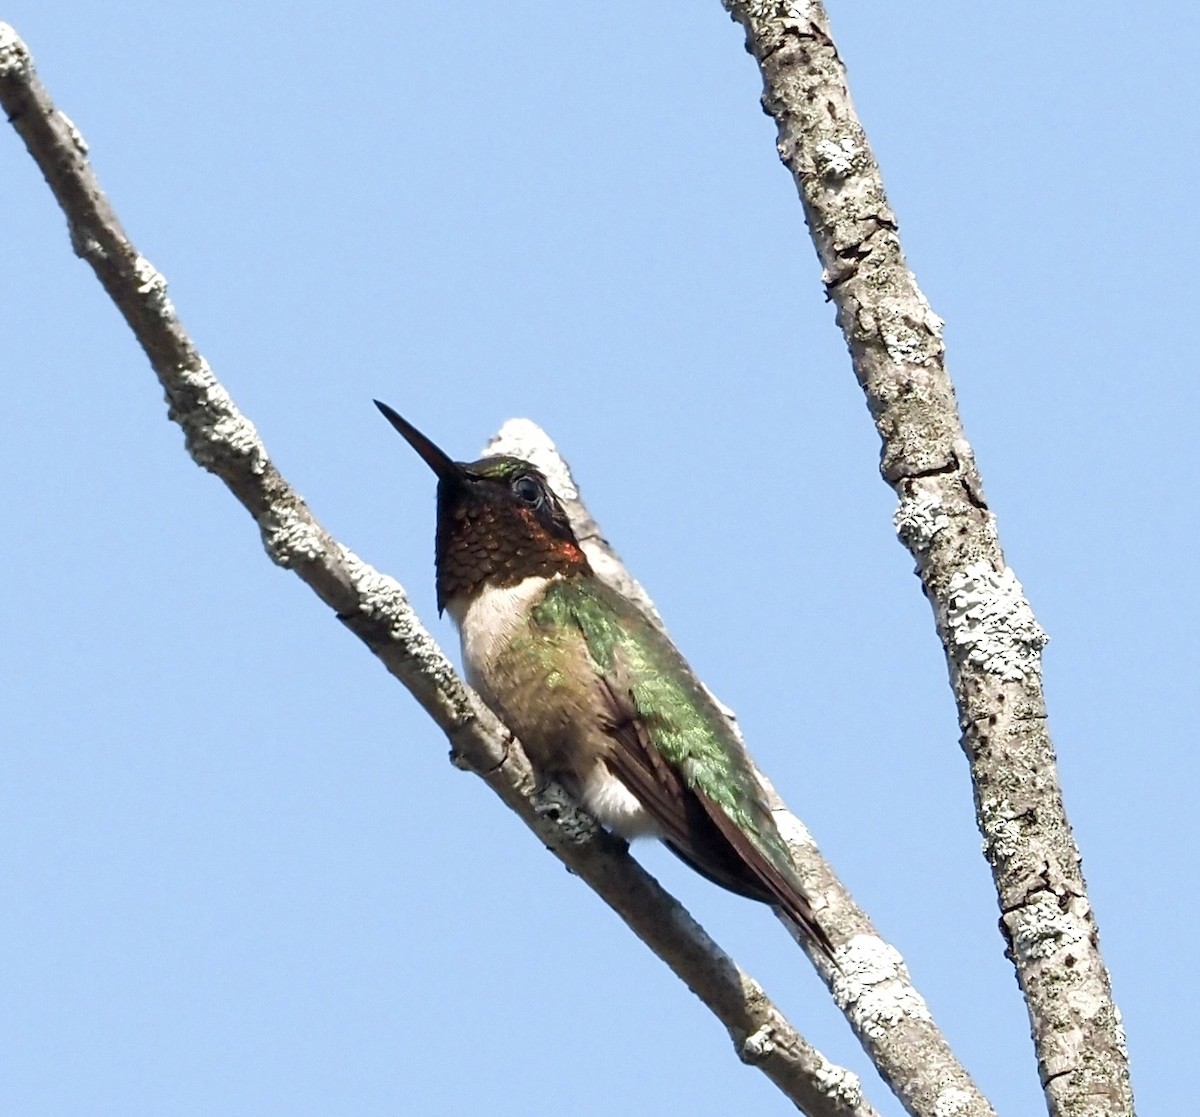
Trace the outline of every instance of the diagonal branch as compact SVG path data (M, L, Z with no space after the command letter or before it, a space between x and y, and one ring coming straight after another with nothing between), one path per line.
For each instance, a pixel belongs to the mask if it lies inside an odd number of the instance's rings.
M907 267L877 166L851 102L844 70L820 2L723 2L746 33L747 49L759 63L764 83L763 108L777 122L779 156L793 175L855 371L883 442L881 472L900 498L895 527L914 559L943 643L973 783L977 821L998 894L1003 934L1029 1010L1043 1088L1052 1117L1117 1117L1134 1113L1127 1052L1080 866L1081 859L1066 816L1046 719L1040 653L1047 640L1003 554L946 372L940 322Z
M66 214L76 252L88 262L146 352L167 396L170 416L183 428L188 450L197 463L219 477L257 521L271 560L297 573L418 700L451 741L457 761L480 776L560 860L589 885L716 1015L730 1032L739 1058L763 1071L809 1117L876 1117L854 1074L829 1062L796 1032L753 979L740 970L670 895L629 856L626 845L605 832L554 787L539 789L518 742L459 680L451 665L413 613L401 585L367 565L326 533L271 461L252 423L239 412L184 330L167 295L166 281L126 238L86 159L87 145L65 115L57 111L35 75L30 53L11 28L0 22L0 100Z

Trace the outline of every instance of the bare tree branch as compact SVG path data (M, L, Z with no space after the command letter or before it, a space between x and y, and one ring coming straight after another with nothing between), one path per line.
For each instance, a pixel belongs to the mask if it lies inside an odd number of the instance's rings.
M999 898L1002 930L1028 1007L1045 1095L1053 1117L1116 1117L1134 1112L1123 1030L1098 945L1098 930L1080 869L1081 858L1066 817L1047 725L1040 657L1046 639L1012 570L1006 565L945 366L941 326L906 265L879 172L856 114L825 11L818 2L723 2L746 32L747 49L758 61L764 81L763 108L777 122L779 156L792 173L861 387L883 442L881 472L900 498L895 527L914 559L944 646L974 788L976 815Z
M217 475L256 519L269 557L280 566L294 570L413 694L450 739L458 762L479 775L552 851L599 895L726 1025L741 1060L760 1069L809 1117L875 1117L876 1112L863 1097L856 1075L829 1062L795 1031L754 980L740 970L678 903L629 856L626 845L609 835L556 788L539 788L519 744L465 685L413 612L399 583L368 566L327 534L272 463L252 423L239 412L185 332L169 299L165 280L128 240L86 160L87 146L73 124L55 108L36 77L29 51L9 26L0 23L0 101L46 179L68 219L74 250L90 264L144 349L166 393L170 416L183 428L189 453L198 464Z

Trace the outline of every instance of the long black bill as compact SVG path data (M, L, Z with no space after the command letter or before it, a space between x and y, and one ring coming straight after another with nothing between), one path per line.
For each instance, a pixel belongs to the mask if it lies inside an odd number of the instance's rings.
M464 470L427 437L390 407L378 400L373 400L378 409L430 467L440 479L451 481L462 481Z

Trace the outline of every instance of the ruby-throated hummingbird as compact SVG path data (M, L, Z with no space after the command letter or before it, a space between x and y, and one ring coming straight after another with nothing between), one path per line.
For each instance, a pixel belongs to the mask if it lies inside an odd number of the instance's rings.
M520 740L539 777L562 784L604 825L623 837L656 836L692 867L726 889L779 907L832 959L833 947L819 924L745 752L722 713L669 640L641 612L596 577L544 475L526 461L504 455L457 463L385 403L376 406L438 476L436 550L438 608L449 611L459 630L467 679Z

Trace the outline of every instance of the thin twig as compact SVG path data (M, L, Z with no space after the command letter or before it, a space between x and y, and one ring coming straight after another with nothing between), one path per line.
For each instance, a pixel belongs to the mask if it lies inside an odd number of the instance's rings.
M189 453L198 464L217 475L255 518L271 560L296 572L417 698L450 739L459 762L480 776L570 869L596 891L717 1016L729 1031L740 1059L759 1068L809 1117L876 1117L854 1074L829 1062L795 1031L754 980L740 970L678 903L629 856L626 845L606 833L555 788L539 789L519 744L465 686L413 612L399 583L372 568L327 534L272 463L252 423L238 411L182 327L168 296L165 280L128 240L86 160L87 147L77 129L52 103L35 74L30 53L9 26L0 23L0 102L47 180L68 219L74 250L90 264L144 349L166 393L170 416L183 428Z
M1040 657L1046 639L1012 570L1007 566L946 371L941 326L907 266L876 162L850 100L846 76L820 2L723 2L746 33L747 48L760 65L764 83L763 108L777 122L779 156L793 175L855 371L884 444L880 471L899 497L895 528L913 557L945 650L973 783L977 821L996 886L1005 941L1027 1003L1044 1091L1052 1117L1128 1117L1134 1112L1125 1041L1080 867L1081 858L1066 816L1047 724Z

